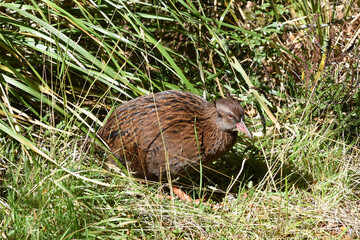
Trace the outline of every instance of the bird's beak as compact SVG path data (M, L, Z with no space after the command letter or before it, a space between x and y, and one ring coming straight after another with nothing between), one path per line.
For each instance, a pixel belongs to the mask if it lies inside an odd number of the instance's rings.
M250 138L252 138L252 136L250 132L246 126L242 119L241 120L238 124L237 122L236 125L238 131L242 131L244 133Z

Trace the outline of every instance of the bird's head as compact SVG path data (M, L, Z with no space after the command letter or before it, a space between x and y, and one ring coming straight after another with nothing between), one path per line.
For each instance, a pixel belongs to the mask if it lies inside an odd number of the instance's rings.
M244 122L244 110L241 106L236 100L223 98L215 101L213 103L216 109L216 123L220 130L227 132L235 132L240 131L244 133L249 137L252 138L252 136L250 132L246 126Z

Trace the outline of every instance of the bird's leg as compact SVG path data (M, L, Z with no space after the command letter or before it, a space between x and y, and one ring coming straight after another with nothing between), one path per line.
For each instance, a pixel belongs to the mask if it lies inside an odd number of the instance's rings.
M190 196L180 189L178 187L174 186L172 187L173 189L173 191L180 199L181 200L188 202L192 202L193 201Z
M182 200L186 202L193 202L197 205L198 205L202 202L204 204L205 204L207 203L203 200L205 199L198 199L192 200L190 196L180 189L178 187L174 186L173 187L173 192Z
M198 199L192 200L192 198L187 194L183 191L177 187L175 186L172 187L172 188L175 195L179 197L179 199L186 202L191 203L193 202L195 205L199 205L201 203L207 205L209 204L203 200L205 199ZM164 196L160 194L156 194L158 198L163 199L164 199L164 197ZM165 198L170 199L168 200L172 200L174 199L170 196L165 196Z
M190 196L183 191L177 187L176 186L172 186L173 193L177 196L178 196L180 200L187 202L193 202L193 201ZM163 199L164 199L164 196L160 194L156 194L158 198ZM170 200L174 199L170 196L165 196L165 198L166 198Z

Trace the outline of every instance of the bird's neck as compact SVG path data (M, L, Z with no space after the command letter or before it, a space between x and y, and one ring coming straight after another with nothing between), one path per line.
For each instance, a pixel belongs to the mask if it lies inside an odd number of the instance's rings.
M216 123L216 119L214 117L210 119L206 125L207 127L204 132L204 137L203 142L204 140L204 146L207 146L204 152L205 156L207 156L208 160L214 160L221 156L222 156L230 150L235 143L237 138L237 132L227 132L220 130Z

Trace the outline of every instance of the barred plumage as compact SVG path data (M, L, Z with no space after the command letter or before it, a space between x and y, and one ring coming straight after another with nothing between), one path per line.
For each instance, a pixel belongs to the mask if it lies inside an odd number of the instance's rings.
M211 103L194 94L182 91L170 90L137 98L120 105L110 117L105 125L100 129L99 134L107 143L115 156L125 165L129 167L139 177L151 179L157 179L166 173L166 161L169 161L169 168L172 176L176 176L197 166L200 160L205 164L226 154L236 142L238 129L251 137L251 135L243 121L244 111L238 102L232 99L221 99Z

